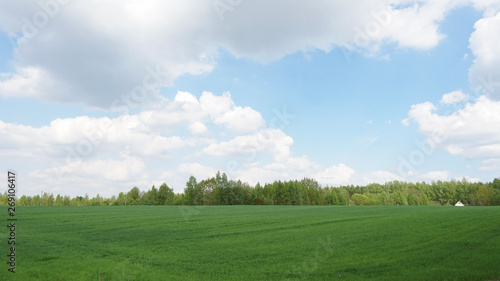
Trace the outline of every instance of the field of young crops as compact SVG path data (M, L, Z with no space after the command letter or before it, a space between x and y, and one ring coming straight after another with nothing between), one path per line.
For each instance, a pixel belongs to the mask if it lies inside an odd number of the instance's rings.
M18 207L16 215L16 273L8 272L8 229L4 226L0 232L1 280L240 280L500 280L500 207L382 206L212 206L208 207L168 206L107 206L103 207ZM0 209L3 224L7 225L7 206Z

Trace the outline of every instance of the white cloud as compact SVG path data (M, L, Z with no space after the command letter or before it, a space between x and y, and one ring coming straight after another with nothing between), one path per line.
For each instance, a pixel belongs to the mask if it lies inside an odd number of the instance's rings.
M228 158L243 154L245 161L233 173L235 177L250 182L300 178L306 176L316 177L323 184L346 184L355 179L355 170L342 163L324 168L303 156L297 157L290 151L294 140L282 130L268 128L261 114L252 108L236 105L228 92L220 96L205 91L199 98L189 92L180 92L171 100L158 95L160 87L171 86L178 76L207 74L215 68L219 50L224 50L235 56L269 62L290 54L318 50L329 52L337 46L367 54L376 54L385 43L404 48L427 50L436 46L445 35L439 31L439 24L450 10L458 6L471 5L484 12L485 18L477 22L469 45L475 60L470 72L470 79L474 86L488 95L447 116L436 114L436 105L429 103L414 105L403 123L408 126L412 120L417 123L421 132L430 138L434 135L446 136L437 143L453 154L469 157L489 157L480 165L482 170L494 170L500 155L499 103L493 100L499 92L500 35L500 5L497 0L421 1L364 0L358 2L319 0L312 5L296 0L287 1L286 5L261 0L244 1L221 19L210 1L194 2L111 0L106 2L91 0L84 3L72 1L59 7L43 26L30 26L36 13L46 13L37 1L20 0L0 2L0 28L4 33L22 35L14 49L13 72L0 74L0 95L4 97L29 98L66 103L79 103L102 108L111 108L124 114L115 118L92 118L85 116L53 120L50 124L38 128L0 121L0 157L16 156L37 163L58 163L54 168L38 167L31 172L28 190L60 190L65 195L106 189L111 196L119 189L115 182L120 182L127 190L136 184L149 189L150 178L172 181L182 189L189 172L203 179L215 173L217 167ZM203 152L190 157L190 163L166 163L165 158L184 153L190 147ZM389 172L377 171L359 175L362 180L383 181L400 178ZM464 94L456 92L443 96L442 103L451 104L465 100ZM415 178L440 179L450 176L444 170L415 175ZM166 166L156 170L151 176L146 173L152 161ZM63 171L66 176L56 183L50 174ZM129 109L141 105L143 110L137 114L130 114ZM155 99L155 104L141 104L150 97Z
M410 119L408 118L406 118L402 120L401 122L405 127L406 125L406 127L410 125Z
M234 154L254 154L263 151L267 151L275 160L284 159L290 155L290 147L293 143L293 139L285 134L284 132L278 129L270 129L268 128L252 134L250 135L246 135L238 136L231 140L218 143L213 143L203 149L204 154L215 156L222 156Z
M387 182L395 181L396 180L400 181L404 181L404 178L393 173L386 171L374 171L376 172L365 173L367 174L362 174L360 178L362 178L362 182L358 183L364 185L372 183L376 183L383 184Z
M432 171L424 173L417 171L412 171L403 176L387 171L377 171L373 172L364 173L354 176L359 180L354 184L365 185L372 183L382 184L393 181L416 182L430 182L439 180L444 181L449 180L450 175L448 171Z
M419 178L426 182L437 181L442 180L440 181L445 181L449 179L449 172L447 171L433 171L426 173L419 176Z
M109 197L118 195L119 190L116 186L122 184L126 184L127 191L135 185L143 185L147 182L148 174L145 168L145 164L142 159L134 157L127 157L120 160L104 159L82 159L75 165L65 165L55 164L53 167L32 171L25 179L27 187L22 194L29 194L38 193L42 190L46 192L51 192L57 194L75 196L87 193L92 196L98 193L103 196Z
M24 68L17 68L15 73L0 73L0 94L4 97L13 97L20 98L31 97L36 98L40 92L37 86L43 83L42 78L43 77L47 78L41 69L34 67L28 67Z
M448 105L457 103L462 101L468 98L468 95L460 91L455 91L444 95L443 96L440 102Z
M290 157L265 165L259 165L259 163L252 163L247 166L243 165L238 169L233 171L229 171L229 175L234 178L240 179L253 185L258 182L263 183L269 183L278 180L284 181L289 180L299 180L306 177L315 179L322 185L338 185L350 183L355 172L353 169L344 164L340 164L325 168L304 156L302 157Z
M219 97L209 92L203 92L199 100L191 93L179 91L176 95L173 100L161 98L159 103L155 104L148 109L140 113L139 119L152 128L166 132L173 131L187 125L193 133L198 135L207 133L208 128L203 123L211 122L214 124L223 126L235 134L249 133L265 127L266 123L261 114L250 107L243 107L235 105L229 93L225 93Z
M229 111L218 117L214 121L215 124L223 124L230 130L237 133L243 133L252 132L257 130L265 126L265 122L260 113L248 107L241 107L237 106L231 111Z
M403 9L390 9L392 16L387 28L383 30L384 35L391 41L397 42L400 47L421 49L424 50L432 48L437 45L444 36L439 31L437 23L443 20L447 10L450 9L448 1L429 1L424 4L416 3Z
M248 132L266 124L259 113L247 106L242 114L241 108L235 105L228 94L218 97L210 93L204 93L199 100L190 93L179 92L173 100L164 99L154 108L135 115L124 115L114 118L103 117L99 118L92 118L85 116L53 120L49 125L37 128L29 126L19 125L0 121L0 133L5 136L0 141L4 154L8 150L18 150L18 154L27 157L56 157L60 162L64 162L67 155L74 155L79 158L86 158L95 155L128 153L133 156L144 157L168 157L171 151L188 146L204 145L215 140L210 135L206 123L218 124L223 122L216 118L236 112L232 121L227 120L225 127L232 128L233 121L250 120L245 124ZM291 139L283 133L269 129L254 135L254 143L257 147L263 145L276 156L283 155L288 156ZM221 108L219 103L220 99L228 101L226 106ZM265 137L272 137L276 140L283 139L275 143ZM205 111L219 106L218 110L211 112ZM186 127L191 134L181 131ZM35 145L32 140L37 140Z
M434 142L435 145L443 147L450 153L456 155L460 155L469 158L495 157L500 156L500 102L491 100L485 96L481 96L473 103L469 103L463 108L449 115L439 115L434 112L438 108L430 102L414 105L408 113L409 119L417 123L421 132Z
M322 184L335 185L349 184L353 175L355 174L355 171L351 168L341 163L341 164L334 166L329 167L317 173L313 176L318 182Z
M113 0L104 2L93 0L82 3L75 1L60 5L48 15L46 23L37 23L37 15L47 13L38 3L26 0L14 1L3 1L0 5L0 29L9 34L18 34L18 46L14 49L16 73L2 73L0 89L3 96L28 96L50 101L83 103L88 105L105 108L126 106L131 96L134 105L142 103L144 99L156 97L160 88L171 85L180 75L198 75L210 72L215 68L218 50L223 49L238 57L244 57L266 62L278 59L289 54L319 50L328 52L337 47L345 47L367 53L376 52L382 44L394 42L401 48L425 50L436 46L443 37L438 26L449 10L459 5L471 5L470 1L394 1L390 0L372 1L368 0L358 1L356 5L345 1L318 0L312 5L297 0L287 1L286 5L262 0L246 1L224 14L222 21L211 1L193 2L177 2L154 0L138 2L133 0L123 1ZM471 1L478 9L492 11L499 5L493 1ZM482 30L494 37L496 28L493 21L488 29L478 22L476 29L477 36L483 38ZM480 65L486 52L477 49L470 43Z
M197 135L201 135L205 134L208 130L208 129L204 123L197 121L192 123L189 126L189 130L190 130L192 134Z
M500 12L495 15L484 18L476 22L474 26L475 30L470 37L470 47L475 57L473 64L469 72L469 77L474 89L488 95L491 99L500 100L500 68L497 66L500 65Z
M488 159L481 162L479 169L481 171L500 171L500 158L491 158L493 159Z

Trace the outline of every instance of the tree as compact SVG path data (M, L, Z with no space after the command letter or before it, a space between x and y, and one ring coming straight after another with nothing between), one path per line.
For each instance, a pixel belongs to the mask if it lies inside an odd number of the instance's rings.
M500 192L500 178L495 178L492 183L492 187L496 190L499 190Z
M320 199L320 195L321 191L320 187L317 181L313 179L305 178L299 182L307 189L308 193L309 204L312 205L318 205L323 203Z
M62 206L63 204L61 195L58 194L56 197L54 205L57 206Z
M396 205L407 205L407 198L404 196L402 191L396 191L396 192L392 194L392 198Z
M266 197L268 196L264 197L264 201L265 205L274 205L274 203L271 197Z
M212 177L212 178L204 180L199 183L198 182L198 186L201 191L203 195L203 205L213 205L217 204L217 191L218 193L217 183L216 179Z
M89 195L88 196L87 192L83 198L80 198L80 202L82 206L89 206L90 202Z
M53 206L54 204L55 199L54 198L53 194L46 194L46 201L45 199L46 203L46 206Z
M117 204L120 205L126 205L127 195L122 192L120 192L117 199L116 200Z
M4 195L0 194L0 205L4 205L4 206L8 205L8 195L6 191L2 194Z
M140 192L139 188L134 186L127 194L126 197L126 204L128 205L132 205L137 204L140 197Z
M300 205L304 204L303 198L302 187L297 181L289 181L288 184L289 200L289 204L294 205Z
M217 188L217 192L216 196L217 198L218 204L223 205L229 205L230 199L230 185L227 178L227 176L224 172L221 176L220 172L217 172L216 177Z
M325 203L328 205L338 205L338 199L337 194L332 188L328 190L325 197Z
M410 193L409 195L408 193L407 199L408 205L420 205L420 203L418 199L419 198L417 198Z
M163 183L160 187L158 193L158 200L160 204L165 205L173 205L174 201L174 194L173 189L169 188L166 183Z
M148 193L150 204L155 205L160 205L165 203L163 202L159 202L161 201L158 197L158 191L155 187L154 184L151 189Z
M65 206L69 206L70 204L70 197L66 195L64 197L63 195L62 201L62 205Z
M186 188L184 190L185 197L184 198L184 204L187 205L202 205L203 203L203 194L199 186L195 177L191 176L186 184Z
M18 202L18 205L21 206L29 206L28 204L28 200L26 196L24 195L22 195Z
M356 193L351 196L351 199L355 205L376 205L376 202L370 198L363 194Z
M479 188L477 192L477 198L479 205L484 206L488 206L492 200L493 199L493 195L492 190L485 185L483 183Z

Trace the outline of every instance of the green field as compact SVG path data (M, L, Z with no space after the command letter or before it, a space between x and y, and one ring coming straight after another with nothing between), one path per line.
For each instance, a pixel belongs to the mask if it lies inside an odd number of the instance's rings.
M127 280L495 280L500 279L500 207L382 206L227 206L201 207L144 206L108 206L104 207L21 207L17 209L16 250L17 257L16 274L7 272L7 227L0 231L1 280L100 280ZM7 208L3 206L0 211L6 226Z

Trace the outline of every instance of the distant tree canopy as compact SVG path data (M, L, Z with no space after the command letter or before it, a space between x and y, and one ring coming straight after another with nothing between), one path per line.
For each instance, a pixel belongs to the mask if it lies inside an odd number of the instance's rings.
M134 187L127 193L122 192L110 198L103 198L98 194L92 199L86 194L82 196L71 197L46 193L34 196L21 196L17 201L17 205L22 206L89 206L112 205L433 205L445 205L454 204L459 201L470 206L489 206L500 205L500 179L496 178L490 183L473 183L466 180L439 181L430 183L420 182L414 183L397 181L393 181L382 184L369 184L365 186L353 185L334 187L320 185L316 180L308 178L290 181L277 181L262 185L258 182L254 187L240 181L228 180L227 174L218 172L215 176L198 182L194 175L189 178L183 193L177 194L164 182L158 189L153 185L149 191L141 191L138 187ZM0 196L0 205L7 205L8 201L7 193L3 192Z

